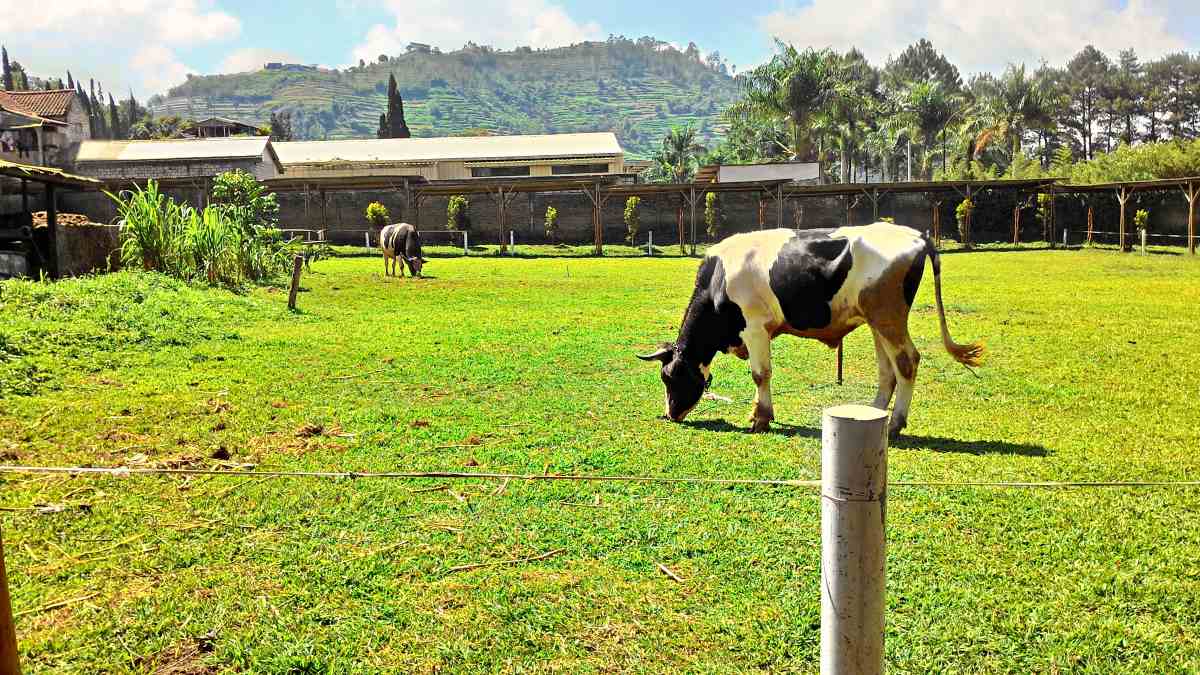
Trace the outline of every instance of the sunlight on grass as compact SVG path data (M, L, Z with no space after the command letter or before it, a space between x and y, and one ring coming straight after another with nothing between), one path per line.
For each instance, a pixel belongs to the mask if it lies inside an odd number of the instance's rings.
M819 628L819 503L811 490L753 487L290 480L35 477L4 475L0 507L16 611L27 672L145 672L184 661L222 671L313 672L391 668L408 671L816 671ZM433 257L424 280L383 278L376 256L341 257L314 263L295 315L283 310L287 294L266 288L241 296L133 273L54 284L0 283L0 454L5 464L201 467L237 463L292 470L450 470L814 479L819 477L819 415L822 407L874 396L875 361L869 333L854 333L846 341L846 384L836 387L833 352L815 342L782 338L774 344L776 429L765 435L745 434L753 385L743 361L721 356L714 365L714 390L735 402L706 401L683 426L662 422L659 375L632 354L675 335L695 275L695 259L634 257L626 257L473 258ZM956 339L985 339L989 358L975 378L941 350L930 283L920 290L910 324L922 360L909 428L889 453L893 480L1198 480L1200 372L1195 366L1200 264L1186 257L1086 251L987 251L942 258L948 317ZM895 672L996 671L1184 672L1200 668L1200 495L1196 491L895 489L889 507L887 666ZM450 573L452 566L527 557L558 549L564 553L535 562ZM669 564L683 584L662 575L656 564ZM80 599L58 609L36 610L54 601Z

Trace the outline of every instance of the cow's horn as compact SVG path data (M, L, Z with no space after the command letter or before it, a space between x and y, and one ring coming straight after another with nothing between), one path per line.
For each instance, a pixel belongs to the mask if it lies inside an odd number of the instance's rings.
M657 351L651 354L637 354L636 357L644 361L650 361L657 360L665 363L670 361L673 356L674 351L671 345L665 345Z

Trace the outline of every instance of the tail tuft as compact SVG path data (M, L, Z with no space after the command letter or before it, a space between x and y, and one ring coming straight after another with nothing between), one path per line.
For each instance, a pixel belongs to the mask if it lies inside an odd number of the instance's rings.
M957 362L969 367L980 367L986 350L983 342L976 342L964 345L951 342L947 347L948 351Z

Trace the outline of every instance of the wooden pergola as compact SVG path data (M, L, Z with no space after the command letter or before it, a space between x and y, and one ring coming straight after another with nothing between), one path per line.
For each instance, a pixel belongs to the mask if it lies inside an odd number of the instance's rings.
M1100 195L1113 194L1119 205L1119 250L1124 251L1130 250L1128 239L1127 216L1127 203L1136 193L1180 191L1188 204L1187 231L1186 237L1189 254L1196 255L1196 234L1197 204L1200 197L1200 177L1185 177L1181 178L1082 185L1060 185L1055 189L1062 194L1074 194L1083 195L1087 201L1088 213L1087 243L1094 243L1094 199Z

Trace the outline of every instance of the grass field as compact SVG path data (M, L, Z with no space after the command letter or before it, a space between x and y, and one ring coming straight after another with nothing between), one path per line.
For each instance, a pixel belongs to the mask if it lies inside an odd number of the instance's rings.
M2 475L0 515L26 672L406 672L654 672L817 671L819 627L819 502L811 490L777 487L353 480L249 480L244 477L95 479ZM210 467L253 462L263 469L496 471L813 479L819 477L819 412L826 405L873 398L875 366L869 332L847 338L847 383L835 386L833 352L814 342L782 338L775 345L776 430L764 435L745 434L753 385L742 361L721 356L714 367L714 390L736 402L707 401L681 426L659 420L663 395L656 370L631 355L675 334L697 265L689 259L435 258L422 281L384 279L375 257L342 257L315 263L295 315L283 309L287 293L265 288L240 296L132 273L54 284L0 283L0 454L5 464ZM940 350L930 282L919 293L910 324L923 357L909 429L889 453L893 481L1200 480L1196 325L1200 325L1200 264L1179 255L1121 255L1104 251L1000 251L945 255L942 270L954 336L988 341L989 359L976 378ZM1200 660L1200 490L895 488L889 502L887 661L892 672L1196 672ZM543 560L455 572L452 567L554 553Z

